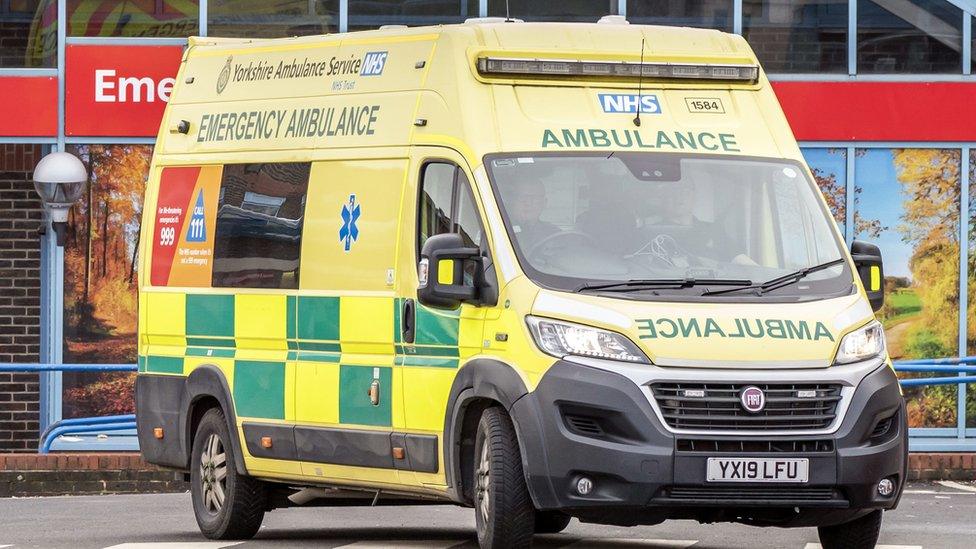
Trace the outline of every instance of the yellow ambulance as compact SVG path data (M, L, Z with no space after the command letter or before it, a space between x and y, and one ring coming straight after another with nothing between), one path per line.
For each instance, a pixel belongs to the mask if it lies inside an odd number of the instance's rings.
M590 24L532 23L483 18L453 25L270 40L191 38L159 132L146 195L140 251L139 373L136 386L139 441L146 461L188 473L196 521L210 539L240 539L255 535L267 510L288 506L450 503L473 508L481 547L527 547L535 534L562 531L571 520L618 525L655 524L670 519L818 528L824 547L874 547L884 510L896 507L906 478L906 410L874 312L884 300L878 247L858 241L847 247L809 171L757 59L741 37L710 30L629 25L617 17Z

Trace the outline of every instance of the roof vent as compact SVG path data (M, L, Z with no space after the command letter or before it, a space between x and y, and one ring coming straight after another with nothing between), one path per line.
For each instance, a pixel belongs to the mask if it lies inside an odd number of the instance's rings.
M630 25L629 21L627 21L626 17L622 15L605 15L600 18L597 22L599 24L624 25Z
M524 23L524 20L515 18L493 17L473 17L465 20L464 23L467 24L482 24L503 23L507 22Z
M409 27L407 25L399 24L389 24L385 25L380 25L379 30L401 29L405 29Z

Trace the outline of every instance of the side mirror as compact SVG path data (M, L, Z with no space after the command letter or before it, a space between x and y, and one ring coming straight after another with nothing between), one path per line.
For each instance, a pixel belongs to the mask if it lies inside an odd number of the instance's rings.
M479 293L482 257L479 249L474 247L465 247L461 235L454 233L446 233L432 236L427 239L422 248L418 272L419 281L418 296L420 303L434 308L455 309L463 302L477 301ZM465 281L465 265L471 262L476 263L475 268L469 271L476 274Z
M865 290L870 303L874 311L881 309L884 303L884 284L883 263L879 247L870 243L854 240L851 245L852 258Z

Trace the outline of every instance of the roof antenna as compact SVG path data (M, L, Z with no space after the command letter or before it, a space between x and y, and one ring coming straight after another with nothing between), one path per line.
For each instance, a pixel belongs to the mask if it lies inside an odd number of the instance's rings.
M645 40L642 36L641 48L638 83L638 94L637 113L632 122L639 128L641 124L640 115L642 108L642 86L643 70L644 50Z
M505 0L506 14L505 22L511 22L509 7L509 0Z

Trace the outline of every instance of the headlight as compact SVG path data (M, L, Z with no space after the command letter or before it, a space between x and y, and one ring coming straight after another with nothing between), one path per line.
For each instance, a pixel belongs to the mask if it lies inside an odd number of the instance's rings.
M874 357L884 353L886 346L885 337L882 325L875 320L863 327L847 334L840 342L834 362L840 364L854 362Z
M630 340L621 334L588 326L529 316L526 319L538 348L547 354L560 358L570 355L616 360L634 363L646 363L650 362L641 350Z

